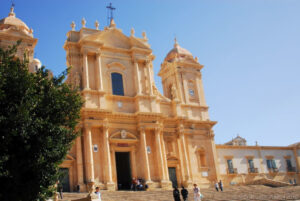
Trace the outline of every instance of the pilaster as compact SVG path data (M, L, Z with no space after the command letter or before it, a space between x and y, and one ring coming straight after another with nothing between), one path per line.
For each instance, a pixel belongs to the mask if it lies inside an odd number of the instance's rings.
M113 181L112 174L111 156L110 151L109 134L109 129L107 124L106 124L104 125L103 126L103 137L104 149L104 153L106 161L105 167L106 171L106 186L107 190L115 190L115 185Z

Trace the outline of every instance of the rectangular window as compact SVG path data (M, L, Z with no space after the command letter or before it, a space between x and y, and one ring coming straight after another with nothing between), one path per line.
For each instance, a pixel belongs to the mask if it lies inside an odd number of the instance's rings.
M117 95L124 96L123 80L122 75L123 74L117 73L111 73L112 89L113 95Z
M292 164L290 159L286 159L287 168L290 169L292 168Z
M249 167L251 170L254 169L254 163L252 159L249 159L248 162Z
M228 168L228 172L229 174L233 174L237 172L234 171L236 171L234 167L233 168L233 164L232 159L228 159L227 162Z
M275 160L271 159L268 159L267 161L267 165L268 169L276 169L277 168Z

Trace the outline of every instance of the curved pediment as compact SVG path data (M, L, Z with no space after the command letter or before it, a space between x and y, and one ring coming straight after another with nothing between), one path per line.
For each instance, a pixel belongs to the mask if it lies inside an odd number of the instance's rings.
M110 141L113 142L120 142L133 143L138 141L137 137L133 134L125 130L120 130L122 131L118 131L114 133L110 136Z
M145 49L150 49L150 47L134 37L129 37L122 33L122 31L118 29L114 28L108 28L108 29L85 37L81 40L87 42L95 42L103 44L103 46L110 47L126 49L130 50L133 46L134 47Z
M177 157L173 155L174 156L171 156L167 157L167 160L170 161L178 161L178 158Z
M124 65L118 62L112 62L108 64L107 65L108 68L113 67L118 67L122 69L123 70L127 69L126 68Z

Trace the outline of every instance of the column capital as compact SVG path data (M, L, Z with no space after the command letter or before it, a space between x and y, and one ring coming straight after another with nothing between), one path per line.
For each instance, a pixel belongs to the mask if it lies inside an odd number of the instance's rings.
M96 56L96 57L100 57L102 54L102 53L101 49L99 49L95 52Z
M82 47L81 50L80 50L83 55L87 55L89 51L87 48Z
M184 128L183 124L180 124L177 128L177 132L181 135L185 134L184 133Z
M147 66L151 64L151 60L149 59L145 59L145 65Z
M145 126L139 126L138 129L139 131L145 133L145 129L146 131Z
M90 123L84 123L82 127L82 128L87 129L91 129L92 128L92 124Z
M108 122L104 122L102 126L103 129L105 130L109 129L109 125Z

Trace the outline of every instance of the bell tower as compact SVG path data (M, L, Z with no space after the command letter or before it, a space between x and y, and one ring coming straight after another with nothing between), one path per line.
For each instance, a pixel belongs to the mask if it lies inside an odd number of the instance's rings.
M201 74L200 70L204 67L198 61L197 57L194 58L192 54L187 50L180 46L175 38L174 48L169 52L162 63L160 71L158 75L162 78L163 91L165 96L172 100L177 100L184 104L191 105L206 106L202 81Z

